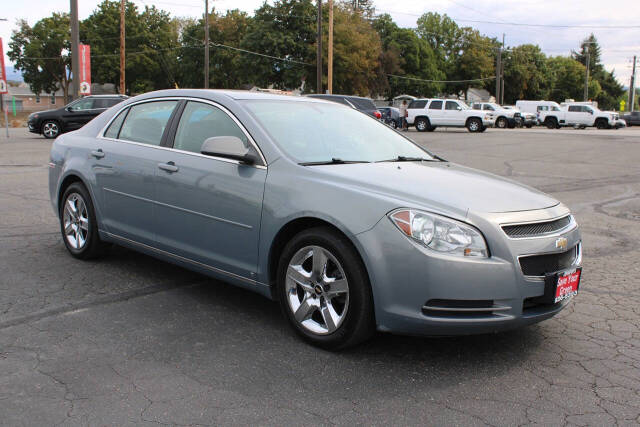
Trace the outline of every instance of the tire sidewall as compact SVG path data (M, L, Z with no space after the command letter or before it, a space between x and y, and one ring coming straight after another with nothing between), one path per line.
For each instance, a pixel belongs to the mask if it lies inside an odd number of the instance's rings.
M295 236L285 247L282 252L278 263L276 291L283 313L295 331L299 335L306 341L312 344L328 350L336 350L354 344L360 341L357 336L363 328L373 330L375 326L373 319L373 301L368 277L363 264L354 248L344 237L327 227L320 227L303 231ZM349 289L349 305L345 319L337 330L327 335L317 335L307 330L296 321L288 302L285 282L287 269L293 255L304 246L319 246L331 252L341 265L347 278ZM369 322L369 325L362 325L361 322Z
M81 259L88 259L95 256L100 242L97 229L97 223L93 203L88 191L82 183L78 182L74 182L66 188L63 194L59 208L59 219L61 235L65 246L72 256ZM85 245L79 249L73 248L67 240L64 228L64 210L67 199L73 193L78 194L83 200L87 209L88 218L89 220L87 238Z
M428 119L420 118L416 120L416 129L421 132L425 132L430 126L430 121L429 123ZM421 128L420 124L422 123L425 125Z

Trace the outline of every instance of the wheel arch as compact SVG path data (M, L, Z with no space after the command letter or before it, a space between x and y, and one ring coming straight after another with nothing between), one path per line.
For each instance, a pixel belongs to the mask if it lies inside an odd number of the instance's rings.
M306 216L293 219L283 225L272 240L268 256L267 271L268 284L271 290L273 298L276 299L276 295L273 294L277 278L277 269L280 256L286 245L296 234L307 229L318 227L326 227L330 228L345 238L355 251L363 265L371 282L371 277L359 247L349 234L334 224L322 218L310 216Z
M95 197L91 190L91 188L83 178L78 174L74 172L70 172L62 178L58 187L56 198L56 210L59 217L60 208L62 200L64 193L69 186L74 183L78 182L82 184L90 195L93 206L97 216L98 212Z
M475 119L479 120L481 123L482 125L482 118L478 116L471 116L467 118L465 122L465 126L469 126L468 125L470 121L470 120Z

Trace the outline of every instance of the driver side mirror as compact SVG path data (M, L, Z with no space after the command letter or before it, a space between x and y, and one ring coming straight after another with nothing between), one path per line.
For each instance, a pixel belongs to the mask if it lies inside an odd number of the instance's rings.
M207 138L202 145L201 150L201 154L225 158L240 161L241 163L251 165L256 163L257 157L238 137L232 136L220 136Z
M65 106L66 111L71 112L76 111L70 106L66 107Z

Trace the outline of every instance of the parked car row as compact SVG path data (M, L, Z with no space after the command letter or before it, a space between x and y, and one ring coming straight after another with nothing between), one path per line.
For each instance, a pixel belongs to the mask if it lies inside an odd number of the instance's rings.
M591 127L595 127L599 129L615 129L626 126L625 122L621 120L617 112L607 111L603 111L591 103L579 102L573 102L562 105L552 101L535 101L521 100L516 102L516 107L522 111L537 115L538 122L550 129L558 129L562 127L575 127L580 128Z

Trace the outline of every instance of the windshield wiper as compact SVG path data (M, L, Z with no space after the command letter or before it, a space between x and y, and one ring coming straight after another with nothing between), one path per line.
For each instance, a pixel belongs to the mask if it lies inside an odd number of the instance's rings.
M343 160L339 158L332 158L331 160L321 161L305 162L299 163L300 165L305 166L323 165L338 164L344 164L367 163L371 163L368 161L344 160Z
M401 162L422 161L428 162L441 161L447 161L435 155L432 155L433 159L430 159L419 157L397 156L397 158L378 161L379 162Z

